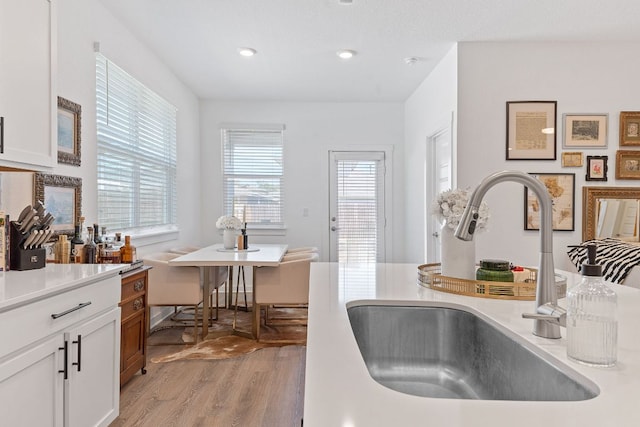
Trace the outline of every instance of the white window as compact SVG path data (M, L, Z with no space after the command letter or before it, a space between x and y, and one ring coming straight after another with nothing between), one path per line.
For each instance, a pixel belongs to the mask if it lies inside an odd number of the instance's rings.
M98 53L96 63L97 134L98 138L97 149L98 223L108 229L142 233L146 230L176 228L176 124L177 111L175 107Z
M225 215L233 215L246 221L249 228L284 229L283 206L283 138L284 126L253 126L227 125L222 128L223 154L223 210Z

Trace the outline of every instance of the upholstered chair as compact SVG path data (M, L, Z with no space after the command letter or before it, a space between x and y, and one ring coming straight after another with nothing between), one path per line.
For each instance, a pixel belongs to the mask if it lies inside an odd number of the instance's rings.
M174 266L169 265L169 261L182 255L166 252L160 252L147 255L143 258L144 264L152 267L149 273L148 296L148 306L183 306L192 307L194 312L195 339L197 342L199 317L197 308L203 301L204 296L200 276L200 269L196 267ZM210 267L210 287L212 294L205 296L211 299L215 292L215 318L212 316L213 310L211 310L209 321L216 319L218 314L218 288L227 281L227 267Z
M256 339L260 339L260 318L261 308L266 308L270 305L308 305L309 293L310 263L318 260L318 255L312 252L290 259L283 260L277 267L260 267L255 269L254 292L256 305L253 309L257 327L256 334Z

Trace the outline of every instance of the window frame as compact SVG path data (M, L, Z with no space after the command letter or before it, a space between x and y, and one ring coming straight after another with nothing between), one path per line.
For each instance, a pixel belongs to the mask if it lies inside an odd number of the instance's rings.
M97 187L97 222L107 227L108 231L119 231L130 235L149 237L149 244L176 237L178 231L177 198L177 108L156 92L152 90L104 55L96 52L96 121L97 151L96 155ZM115 193L109 194L109 190L102 188L109 185L101 175L110 170L118 170L117 157L130 156L132 164L120 167L124 174L118 174L123 186L127 202L121 211L127 212L129 226L118 226L109 221L105 211L110 209L101 204L106 197L114 198ZM110 89L110 85L125 84L134 86L136 97L131 91L116 100L128 105L112 111L110 103L116 87ZM130 113L131 124L127 131L110 126L111 115L119 111ZM152 209L151 216L147 216L146 223L141 220L142 206L145 199L144 187L150 190ZM152 120L161 130L152 131L143 129L149 122L149 113L153 116ZM151 194L159 188L163 189L160 194ZM100 156L112 156L106 159ZM146 169L148 173L139 173ZM155 221L156 216L162 219Z
M235 208L236 217L243 220L243 209L246 204L234 203L235 198L228 194L229 177L244 177L248 180L255 179L272 179L276 177L279 182L278 196L279 200L279 212L280 222L262 223L247 221L247 229L251 230L254 235L266 235L283 234L286 228L284 190L285 182L285 172L284 168L285 154L285 125L279 124L222 123L220 127L221 146L222 206L223 215L231 215ZM262 134L269 135L278 134L277 138L267 136L262 140L257 142L256 145L270 145L274 147L279 147L280 157L279 155L280 173L275 175L275 168L265 174L229 173L226 167L229 161L227 157L227 143L239 144L239 141L229 142L228 133ZM277 144L273 143L275 139L279 140ZM244 142L245 148L248 143Z

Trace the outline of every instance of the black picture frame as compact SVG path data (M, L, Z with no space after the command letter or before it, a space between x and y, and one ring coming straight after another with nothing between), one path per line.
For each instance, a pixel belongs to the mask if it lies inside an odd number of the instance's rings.
M608 156L587 156L586 166L586 170L585 181L607 181L608 167Z
M554 231L575 231L575 173L530 173L531 176L541 181L547 188L552 199L553 205L553 212L552 219ZM539 230L540 218L540 205L536 195L525 186L524 193L524 230Z
M556 136L557 122L557 101L507 101L506 106L506 160L556 160L557 140Z

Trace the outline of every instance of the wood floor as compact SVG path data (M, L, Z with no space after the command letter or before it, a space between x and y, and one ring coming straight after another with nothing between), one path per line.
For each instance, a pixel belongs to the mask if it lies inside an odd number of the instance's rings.
M120 403L120 415L110 427L162 427L166 426L185 427L197 426L216 427L238 426L243 427L301 427L304 395L304 375L306 347L302 346L275 347L262 349L240 357L224 360L189 360L164 363L150 363L151 358L178 351L181 347L173 345L148 346L147 375L136 374L121 390Z

